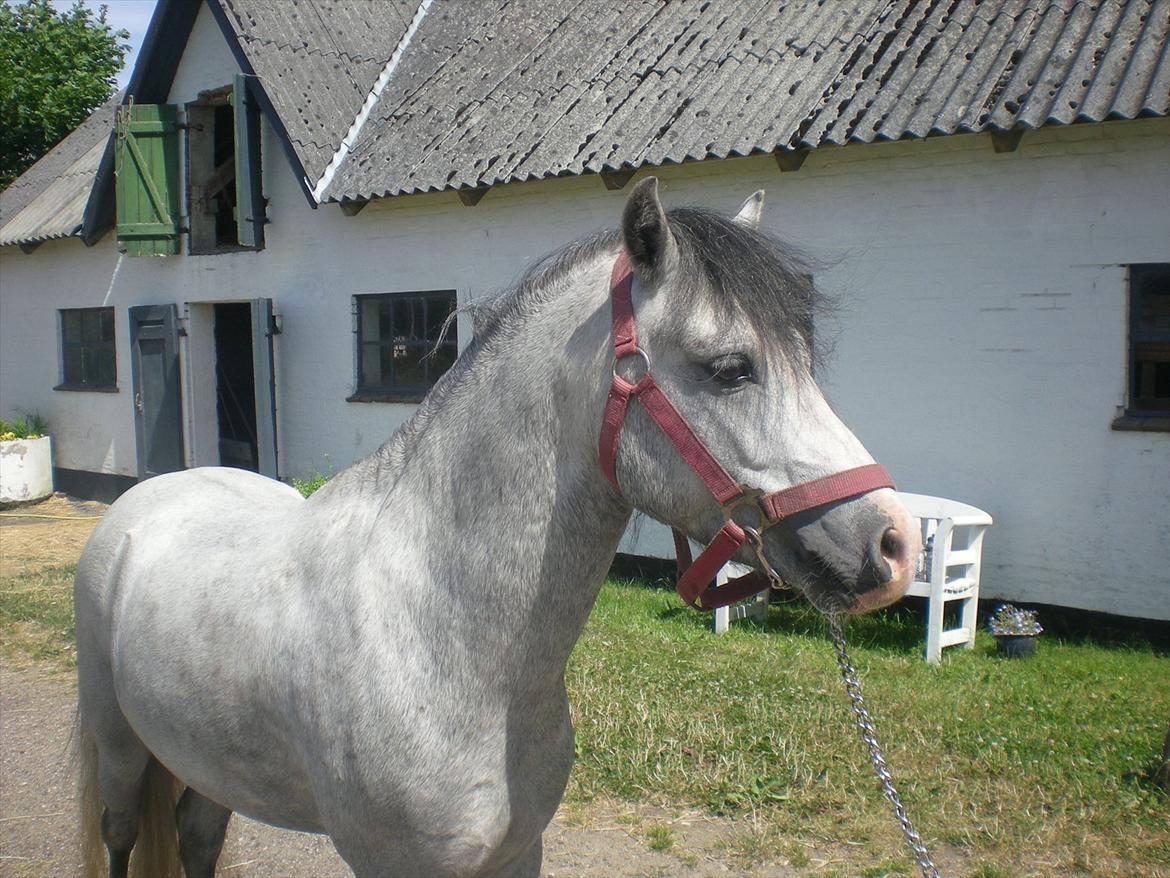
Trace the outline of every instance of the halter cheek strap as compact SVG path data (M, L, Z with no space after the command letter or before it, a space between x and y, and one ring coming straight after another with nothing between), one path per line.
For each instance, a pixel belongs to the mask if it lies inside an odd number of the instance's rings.
M627 254L623 251L615 262L611 278L611 303L615 356L612 382L604 412L599 444L600 465L607 480L620 492L616 468L621 432L631 402L636 399L722 507L726 523L693 563L688 540L677 528L673 531L678 563L677 591L687 605L707 610L729 605L767 588L769 578L757 572L716 587L714 580L721 567L751 538L764 569L770 569L762 553L762 532L785 518L808 509L894 485L885 469L876 463L848 470L769 494L740 485L725 470L670 401L651 375L649 358L638 345L631 295L632 271ZM646 372L633 384L616 373L620 361L634 355L643 358ZM733 511L745 504L755 506L760 516L760 529L743 528L731 518Z

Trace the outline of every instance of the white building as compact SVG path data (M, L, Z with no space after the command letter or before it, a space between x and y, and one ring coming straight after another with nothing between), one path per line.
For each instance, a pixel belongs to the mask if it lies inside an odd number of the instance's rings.
M58 488L109 498L153 471L229 462L292 478L340 468L377 447L410 415L429 378L416 356L447 307L506 289L534 260L585 232L616 224L631 175L658 174L666 203L733 209L755 188L768 190L767 226L821 261L815 279L842 307L817 338L835 346L821 380L837 410L905 490L953 497L988 510L997 520L986 543L982 594L1170 620L1170 66L1166 23L1149 2L990 1L954 12L908 1L765 11L737 2L552 4L515 0L489 21L484 4L389 2L371 22L369 4L314 6L237 0L161 0L113 137L113 106L100 111L0 196L0 408L42 413L53 430ZM632 550L650 553L670 544L648 526ZM418 315L429 309L404 342L405 311ZM158 191L141 181L132 140ZM118 226L113 226L114 167L118 165ZM457 343L471 336L461 316Z

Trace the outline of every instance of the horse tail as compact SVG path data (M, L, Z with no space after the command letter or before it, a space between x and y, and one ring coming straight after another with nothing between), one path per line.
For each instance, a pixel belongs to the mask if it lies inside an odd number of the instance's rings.
M143 781L140 803L138 836L132 852L130 873L135 878L181 878L175 810L181 785L172 774L151 756ZM77 768L80 811L82 875L86 878L102 878L107 872L107 853L101 834L102 805L99 787L98 749L95 737L76 722L73 738L73 758Z
M75 721L73 740L73 759L77 769L78 781L78 798L80 807L81 851L84 878L99 878L106 872L106 852L101 838L100 823L102 809L99 792L98 773L98 749L94 736L82 728L79 721Z
M180 788L179 781L152 756L146 771L141 797L138 837L131 857L131 873L134 878L181 878L176 817L176 809Z

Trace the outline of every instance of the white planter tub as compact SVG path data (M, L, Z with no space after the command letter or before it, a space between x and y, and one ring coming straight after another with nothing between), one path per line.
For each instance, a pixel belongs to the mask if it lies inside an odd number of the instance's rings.
M38 439L23 439L0 441L0 503L20 503L37 501L53 493L51 438L46 436Z

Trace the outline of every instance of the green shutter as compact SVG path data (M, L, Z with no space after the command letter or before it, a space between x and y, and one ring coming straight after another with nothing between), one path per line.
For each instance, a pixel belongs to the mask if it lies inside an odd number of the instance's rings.
M260 117L253 90L255 77L235 74L233 84L232 98L235 124L235 155L236 215L239 245L260 249L264 243L265 204L262 192Z
M179 205L177 109L175 105L131 105L119 106L115 140L117 237L130 256L179 254Z

